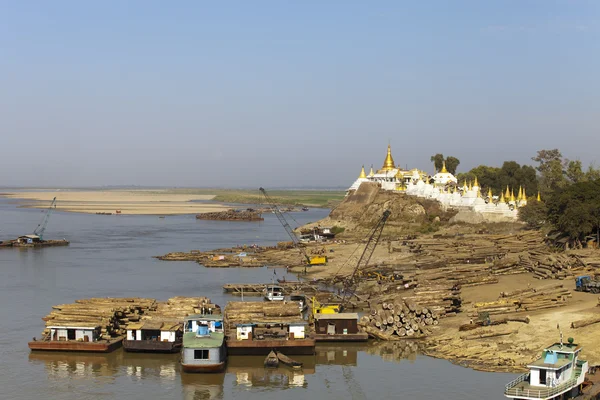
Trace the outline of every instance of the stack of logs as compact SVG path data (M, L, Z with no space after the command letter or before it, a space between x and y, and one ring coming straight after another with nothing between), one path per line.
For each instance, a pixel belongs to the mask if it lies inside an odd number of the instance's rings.
M133 298L93 298L89 299L77 300L72 304L66 304L54 306L50 314L43 318L46 323L46 329L42 332L45 338L49 333L48 326L80 326L101 327L101 337L108 338L124 334L127 324L131 321L138 321L141 315L156 309L157 303L155 299Z
M534 273L535 277L542 279L565 279L573 277L574 273L583 269L584 265L578 258L569 256L565 254L560 254L556 253L550 254L547 252L531 251L529 254L521 257L521 261L527 270Z
M537 288L529 288L517 290L510 292L502 292L497 301L482 303L475 303L473 306L473 312L468 315L477 317L479 312L486 312L490 315L507 313L532 311L557 307L566 305L566 299L572 296L570 290L563 287L563 284L552 284Z
M271 324L301 322L303 319L297 302L229 302L225 308L224 313L224 319L226 334L235 336L236 325L248 323L263 324Z
M143 320L170 320L183 321L186 316L194 314L221 314L221 310L219 306L212 303L210 299L206 297L186 297L179 296L168 299L166 302L158 302L155 310L147 313L140 318Z
M175 321L181 324L187 315L203 313L211 314L220 314L220 307L214 304L206 297L175 297L163 302L158 302L154 299L140 298L96 298L76 300L74 304L65 304L53 306L50 314L43 318L46 323L46 328L43 332L44 337L49 334L48 326L80 326L101 327L101 338L108 338L126 334L128 323L133 322L150 320L155 321Z
M415 302L405 299L397 298L391 303L383 302L371 309L370 315L364 315L360 320L359 324L369 335L378 339L387 340L396 340L402 338L418 338L426 336L430 331L425 327L438 324L438 315L427 308L418 306Z

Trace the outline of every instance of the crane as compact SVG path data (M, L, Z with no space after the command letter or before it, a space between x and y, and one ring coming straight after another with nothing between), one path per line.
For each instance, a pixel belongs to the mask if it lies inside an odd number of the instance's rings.
M306 260L309 265L325 265L327 262L327 256L308 256L306 252L300 242L297 236L279 209L277 205L269 196L264 188L260 187L259 190L264 196L266 201L269 205L288 234L292 240L294 246L299 250Z
M344 294L340 304L332 305L324 305L317 302L315 298L313 298L313 313L339 313L343 312L348 297L355 282L355 276L361 269L367 266L378 243L384 227L391 213L389 210L385 210L382 216L374 227L369 233L367 237L367 242L363 251L350 277L344 282Z
M367 266L378 243L384 227L391 213L389 210L385 210L382 216L374 228L370 232L365 248L358 261L350 277L344 286L344 294L340 308L343 311L347 297L354 283L354 279L357 272L362 268Z
M44 233L49 220L50 215L53 208L56 208L56 197L54 197L49 208L47 210L45 215L42 220L37 226L35 230L34 229L33 234L39 236L40 240L43 240L43 235Z

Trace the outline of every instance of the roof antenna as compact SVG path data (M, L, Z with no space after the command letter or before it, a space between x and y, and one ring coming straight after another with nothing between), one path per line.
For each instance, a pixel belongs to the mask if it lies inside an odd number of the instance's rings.
M559 325L557 324L558 329L559 327L560 337L560 349L564 348L563 347L563 334L561 330L560 329Z

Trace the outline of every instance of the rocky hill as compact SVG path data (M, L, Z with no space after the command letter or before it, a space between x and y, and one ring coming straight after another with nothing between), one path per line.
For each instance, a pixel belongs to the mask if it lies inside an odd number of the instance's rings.
M355 191L350 194L332 211L328 217L305 227L319 226L337 226L345 229L344 235L350 235L354 233L361 233L372 228L382 216L384 210L389 209L391 212L384 233L414 232L415 230L432 223L446 223L455 213L441 210L439 202L431 200L422 199L396 192L381 190L377 184L368 182L363 184Z

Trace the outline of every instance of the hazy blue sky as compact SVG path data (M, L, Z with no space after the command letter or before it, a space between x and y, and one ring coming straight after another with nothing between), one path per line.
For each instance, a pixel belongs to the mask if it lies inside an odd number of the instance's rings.
M500 165L503 160L526 162L541 148L560 148L565 156L588 163L600 160L600 1L505 0L501 1L335 1L331 0L265 1L0 1L0 185L94 185L125 184L189 186L349 186L356 177L362 164L381 167L389 139L396 163L431 170L430 155L439 152L460 158L462 172L480 164Z

